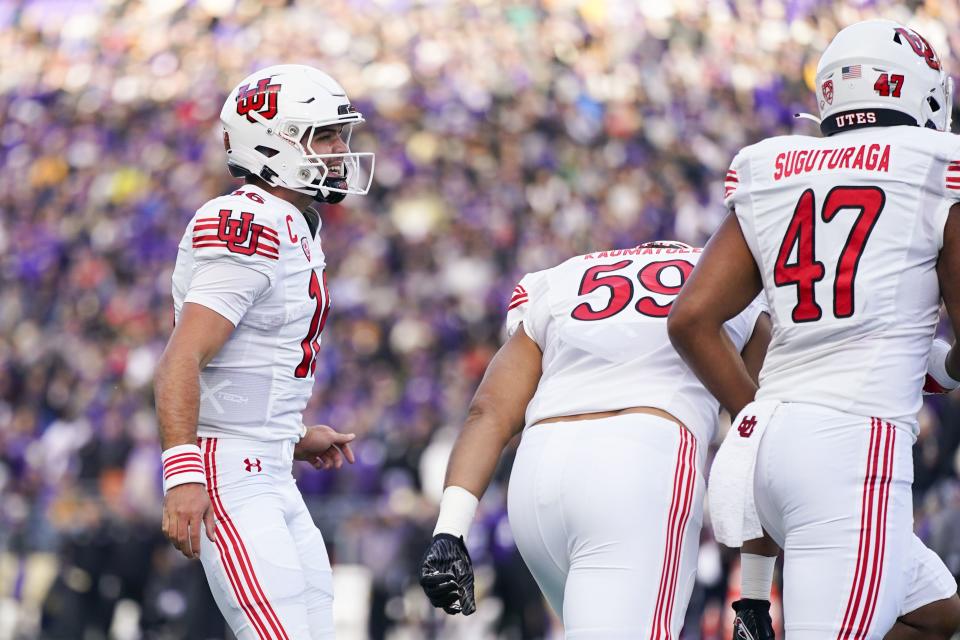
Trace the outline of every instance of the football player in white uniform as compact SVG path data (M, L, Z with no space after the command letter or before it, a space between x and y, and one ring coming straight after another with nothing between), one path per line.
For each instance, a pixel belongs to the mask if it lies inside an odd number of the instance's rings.
M349 446L353 434L341 434L326 426L304 427L301 415L311 394L321 334L330 308L324 257L319 237L320 217L310 206L314 201L331 203L368 191L373 169L373 154L349 151L351 127L363 121L337 82L314 68L298 65L279 65L253 73L230 93L220 113L229 170L247 183L230 194L210 200L197 211L181 239L173 280L176 326L156 370L155 391L162 446L164 493L163 532L186 557L201 559L212 593L238 640L290 640L332 638L332 574L324 543L290 474L293 459L306 460L318 468L337 468L354 458Z
M918 33L891 21L871 20L847 27L834 38L819 62L816 80L823 138L795 135L770 138L740 151L726 175L726 204L731 209L673 308L669 323L671 339L691 368L726 407L741 411L711 470L711 509L720 541L736 547L761 525L784 550L784 618L788 638L859 638L948 636L958 623L956 583L941 561L912 534L912 450L926 371L950 387L960 376L960 354L955 347L928 362L942 296L956 333L960 324L960 138L949 133L952 86L931 46ZM774 336L757 386L747 374L721 327L763 292L772 314ZM945 627L916 629L939 617ZM727 527L744 535L723 535Z
M474 398L450 458L435 536L421 563L420 581L432 603L450 613L474 611L473 572L464 542L476 508L507 442L524 429L509 483L508 516L517 546L554 611L562 618L567 638L677 638L694 582L701 524L706 451L717 427L719 405L674 351L667 338L666 319L672 302L700 256L700 249L669 242L578 256L552 268L526 275L514 291L506 319L508 339L490 364ZM758 371L769 339L769 321L759 300L725 325L728 338L748 367Z

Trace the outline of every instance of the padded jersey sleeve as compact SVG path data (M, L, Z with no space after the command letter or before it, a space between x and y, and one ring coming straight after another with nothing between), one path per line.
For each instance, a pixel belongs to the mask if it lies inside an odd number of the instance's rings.
M724 203L728 210L735 208L738 201L742 198L746 191L742 184L747 176L745 169L746 163L745 153L742 149L733 159L726 173L724 180Z
M192 248L195 267L211 262L239 265L258 272L266 276L272 287L278 270L280 249L276 218L261 205L230 197L214 200L197 213L192 223Z
M270 280L261 272L233 262L210 260L196 266L184 301L202 305L218 313L237 326L247 311L270 287Z
M951 139L951 143L947 150L947 156L945 159L945 167L943 183L944 194L947 199L955 201L960 201L960 142L955 142ZM950 136L953 138L957 136Z
M547 302L547 281L542 272L533 272L525 275L513 290L507 307L506 326L507 339L511 337L522 324L525 333L543 349L544 345L543 340L546 321L545 315L549 317L549 309L545 309Z
M951 207L960 200L960 143L948 145L942 165L942 176L939 181L944 199L935 213L932 224L938 248L943 248L943 233Z
M275 284L279 265L279 243L274 216L257 204L238 198L224 197L210 202L196 214L190 228L193 263L191 276L184 301L203 305L224 316L236 326L249 308Z
M734 158L727 172L724 183L724 203L729 210L735 212L744 238L757 264L762 267L761 255L754 220L753 208L750 203L751 173L749 158L751 146L741 150Z

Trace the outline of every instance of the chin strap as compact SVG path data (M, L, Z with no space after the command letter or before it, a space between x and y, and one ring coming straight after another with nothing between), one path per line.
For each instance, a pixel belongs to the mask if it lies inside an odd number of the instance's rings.
M314 200L320 203L331 204L336 204L340 202L345 198L347 194L343 192L333 191L320 187L314 195ZM341 189L346 187L337 187Z
M795 113L794 116L795 119L807 119L812 121L819 125L822 123L821 119L811 114L807 113Z

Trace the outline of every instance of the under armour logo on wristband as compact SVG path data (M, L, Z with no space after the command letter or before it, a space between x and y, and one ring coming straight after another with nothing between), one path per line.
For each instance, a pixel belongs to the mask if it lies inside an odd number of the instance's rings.
M738 431L741 437L745 438L749 438L752 434L757 424L756 416L745 416L738 427Z
M262 472L261 460L257 458L252 461L248 458L245 458L244 463L246 467L246 472L252 472L255 467L256 472Z

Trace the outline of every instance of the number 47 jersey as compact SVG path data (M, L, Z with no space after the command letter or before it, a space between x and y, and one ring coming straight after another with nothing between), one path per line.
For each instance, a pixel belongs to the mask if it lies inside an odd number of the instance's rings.
M299 209L255 186L246 185L231 194L211 200L197 211L181 239L173 280L175 316L178 321L185 302L197 303L218 312L236 326L219 353L200 373L201 398L198 427L199 437L233 437L263 440L298 439L303 434L302 413L311 394L321 334L330 305L324 272L325 260L320 243Z
M768 139L739 152L725 178L726 205L734 210L761 275L773 322L773 337L760 378L759 399L816 403L851 413L898 421L915 428L928 353L938 320L940 295L936 267L949 207L960 198L960 137L915 126L859 128L824 138L785 136Z

